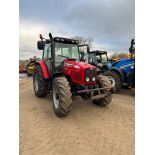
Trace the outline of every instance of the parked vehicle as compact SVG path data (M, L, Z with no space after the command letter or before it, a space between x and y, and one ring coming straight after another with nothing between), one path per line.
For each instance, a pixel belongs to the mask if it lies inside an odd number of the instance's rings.
M99 72L108 77L111 83L112 87L115 87L115 92L117 92L123 87L121 86L126 86L129 88L134 87L135 85L135 56L134 58L135 53L135 49L134 45L135 45L134 39L131 40L131 45L129 49L130 54L130 58L126 59L121 59L117 61L111 61L107 56L107 52L105 51L101 51L97 50L93 51L88 50L88 52L84 53L86 52L80 51L81 62L82 61L84 61L88 63L93 65L98 68L98 72ZM80 45L83 46L89 46L87 45Z
M26 68L27 76L32 76L34 72L34 64L35 64L37 60L40 60L36 57L32 58L30 58L28 64L27 63Z
M90 53L89 47L90 46L86 44L84 45L79 45L79 49L81 47L86 47L88 50L86 52L82 51L79 51L80 55L80 61L83 61L96 67L97 69L98 74L103 74L108 71L110 70L112 63L112 62L116 62L114 61L109 60L107 55L107 51L103 51L99 50L91 51ZM111 77L112 76L108 76L108 78L110 82L112 87L115 88L115 78Z
M25 68L19 65L19 73L26 73L26 72Z
M79 56L78 41L73 39L64 38L58 37L52 37L52 33L49 33L49 39L44 38L40 35L41 40L37 42L37 46L39 50L43 50L43 55L42 60L35 62L35 68L33 76L33 83L35 95L38 97L44 97L52 91L52 96L54 112L58 117L62 117L68 114L72 107L72 96L79 95L84 98L91 98L96 105L101 106L105 106L111 103L113 90L109 81L108 78L102 75L97 75L97 69L93 66L79 61Z
M108 71L104 72L104 74L102 75L108 76L110 78L114 78L115 80L115 91L119 91L122 87L123 86L128 86L126 87L131 88L135 87L135 55L134 57L135 53L135 42L133 38L131 41L131 45L129 49L130 54L130 58L128 59L123 59L115 62L111 64L111 66Z

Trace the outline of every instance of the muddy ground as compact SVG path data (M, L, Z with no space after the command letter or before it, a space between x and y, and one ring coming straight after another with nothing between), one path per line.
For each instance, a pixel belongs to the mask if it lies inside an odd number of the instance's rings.
M37 98L34 94L32 83L32 78L23 78L19 81L20 85L20 128L20 155L134 155L134 121L135 119L134 114L135 110L134 97L132 94L131 90L124 90L120 92L120 94L113 94L113 100L109 106L105 108L101 108L96 106L90 101L84 101L79 97L74 97L73 103L73 107L71 111L68 116L64 118L60 118L56 117L53 111L52 106L51 96L44 98Z

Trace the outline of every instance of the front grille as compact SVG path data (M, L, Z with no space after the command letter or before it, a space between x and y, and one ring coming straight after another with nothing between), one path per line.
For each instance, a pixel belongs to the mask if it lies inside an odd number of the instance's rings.
M86 70L85 68L84 74L84 78L86 82L86 77L89 77L90 78L90 82L92 82L92 78L95 77L96 77L97 73L97 70L94 68L87 68Z

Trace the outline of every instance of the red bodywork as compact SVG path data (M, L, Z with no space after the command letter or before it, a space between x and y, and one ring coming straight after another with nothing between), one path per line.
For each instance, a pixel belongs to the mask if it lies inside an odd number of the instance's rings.
M64 63L63 69L63 73L71 78L72 82L76 84L93 84L97 83L95 81L93 82L86 82L84 78L84 71L86 68L95 69L97 68L89 64L87 64L83 62L78 62L71 60L65 60Z
M86 82L84 78L84 71L86 68L95 69L97 68L89 64L87 64L83 62L79 62L71 60L65 60L63 64L64 64L63 69L63 74L71 78L71 81L76 84L93 84L97 83L95 81L93 82ZM46 66L45 62L41 60L41 61L36 62L41 66L41 67L43 75L44 78L47 79L50 77L47 66Z
M19 66L19 73L25 73L27 71L23 68L25 67Z
M49 74L48 69L44 61L40 60L42 61L37 61L37 62L41 67L43 75L44 78L47 79L50 77Z

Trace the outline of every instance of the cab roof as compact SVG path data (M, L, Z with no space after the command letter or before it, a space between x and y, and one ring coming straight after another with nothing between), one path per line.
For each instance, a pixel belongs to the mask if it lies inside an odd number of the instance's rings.
M68 44L66 43L71 44L79 44L79 41L74 39L65 38L59 37L53 37L53 40L56 42L64 43ZM46 43L50 43L50 39L46 39Z
M90 52L91 53L96 53L96 55L107 54L107 51L95 50Z

